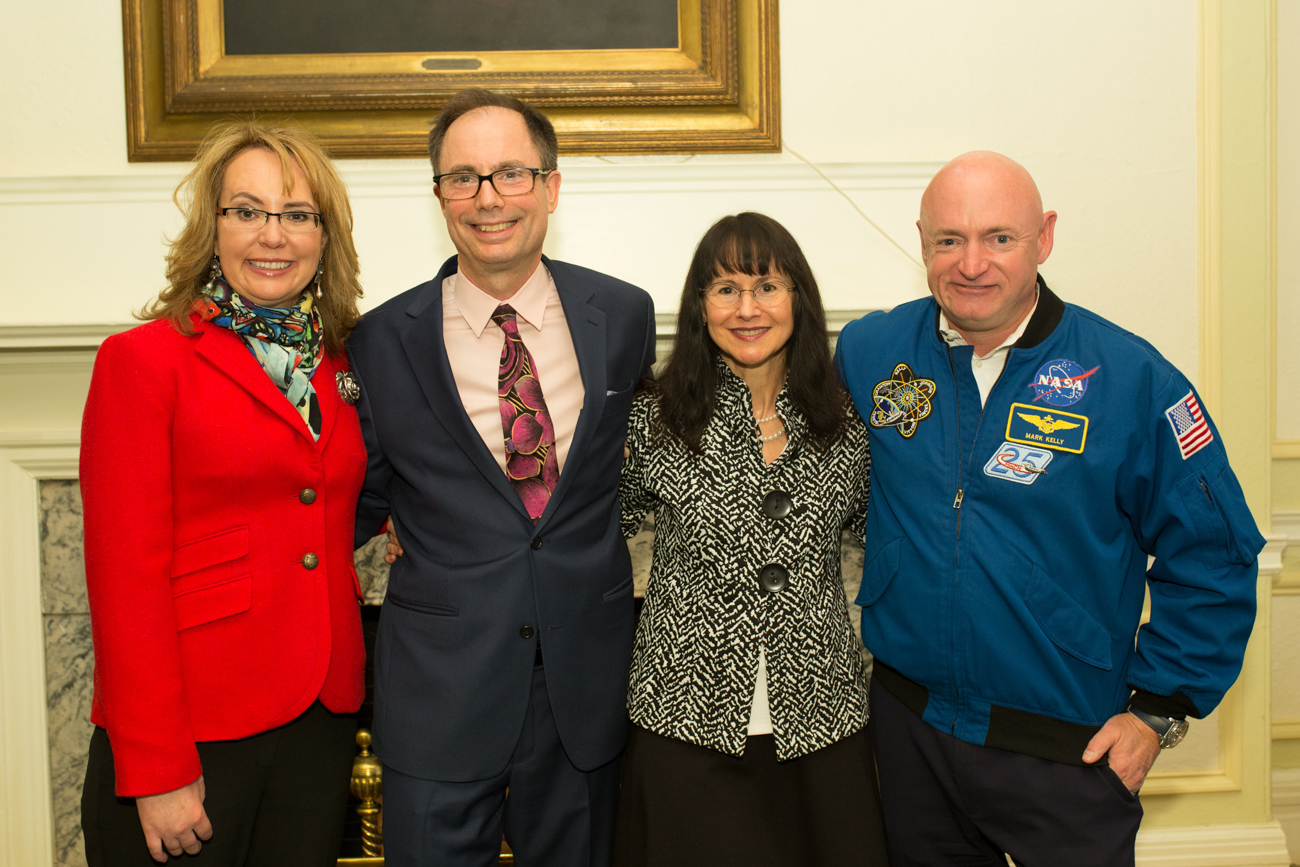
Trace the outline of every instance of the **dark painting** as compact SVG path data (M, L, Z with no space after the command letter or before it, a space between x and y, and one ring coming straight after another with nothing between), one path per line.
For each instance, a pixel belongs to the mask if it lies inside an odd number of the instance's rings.
M457 52L674 48L678 47L677 0L223 0L226 55L404 52Z

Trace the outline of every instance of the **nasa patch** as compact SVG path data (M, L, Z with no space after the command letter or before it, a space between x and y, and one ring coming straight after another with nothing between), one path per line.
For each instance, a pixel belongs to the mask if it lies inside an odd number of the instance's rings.
M984 467L984 473L991 477L1026 485L1030 485L1047 472L1046 468L1054 456L1052 452L1034 447L1004 442Z
M1051 405L1057 407L1067 407L1078 403L1085 395L1088 385L1088 378L1098 371L1099 365L1087 371L1077 362L1067 359L1053 359L1040 367L1029 386L1035 390L1034 403Z

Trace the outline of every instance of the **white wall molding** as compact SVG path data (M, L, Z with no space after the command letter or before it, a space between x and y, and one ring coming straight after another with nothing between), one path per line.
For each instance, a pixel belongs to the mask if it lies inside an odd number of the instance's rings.
M1287 544L1300 546L1300 510L1278 510L1272 512L1272 528L1273 534L1284 536L1289 540Z
M121 323L58 324L52 325L0 325L0 351L16 350L21 351L65 349L80 349L97 348L107 337L135 326L138 322Z
M1291 863L1281 825L1275 821L1271 823L1173 828L1139 831L1136 847L1136 864L1140 867L1288 867Z
M784 156L761 161L721 162L705 160L655 164L583 161L572 165L561 159L560 167L565 192L602 193L763 192L830 190L826 180L807 164ZM0 177L0 206L147 203L167 203L186 172L183 167L172 173L74 176ZM922 189L943 164L938 162L822 163L816 167L837 186L847 191ZM353 198L431 197L431 170L419 161L403 161L394 165L340 165L340 172Z
M76 478L79 439L75 431L49 431L23 435L9 435L0 445L0 696L0 766L6 770L0 777L0 865L7 867L36 867L53 863L53 824L46 713L46 680L40 584L39 481L51 478Z
M1292 854L1292 862L1300 860L1300 769L1273 769L1272 774L1272 810L1274 819L1281 825L1288 841L1288 847Z

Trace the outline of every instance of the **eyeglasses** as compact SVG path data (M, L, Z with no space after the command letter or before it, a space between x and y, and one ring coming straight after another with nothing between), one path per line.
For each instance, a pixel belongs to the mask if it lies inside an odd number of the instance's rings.
M532 168L517 167L504 169L485 175L480 175L470 172L454 172L434 176L433 180L444 198L454 200L475 198L478 194L483 181L488 181L500 196L517 196L531 192L535 185L535 180L538 175L548 174L553 170L543 170Z
M730 283L716 283L709 286L702 293L708 302L719 307L736 307L740 305L743 295L747 292L751 294L756 304L763 307L771 307L779 304L795 291L795 287L775 280L768 280L757 284L751 289L742 289Z
M271 217L276 217L282 229L290 233L311 233L319 230L323 218L321 214L313 212L293 211L276 213L248 207L229 207L219 209L218 215L227 226L234 229L259 229L268 224Z

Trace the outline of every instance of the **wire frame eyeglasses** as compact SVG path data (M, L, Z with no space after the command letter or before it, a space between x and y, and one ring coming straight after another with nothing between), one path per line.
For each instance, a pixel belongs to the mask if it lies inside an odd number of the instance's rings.
M268 223L271 217L276 217L282 229L289 233L311 233L319 230L323 218L321 214L313 212L293 211L276 213L248 207L228 207L219 209L218 214L223 223L232 229L260 229Z
M526 194L533 190L537 176L549 174L551 170L543 170L536 168L517 167L504 169L485 175L480 175L470 172L455 172L435 175L433 179L443 198L453 200L473 198L478 195L483 181L488 181L500 196L514 196Z
M782 303L789 295L795 291L795 287L775 280L768 280L757 283L752 289L742 289L730 283L715 283L705 288L702 293L708 303L721 307L736 307L740 305L743 295L747 292L751 294L756 304L763 307L771 307Z

